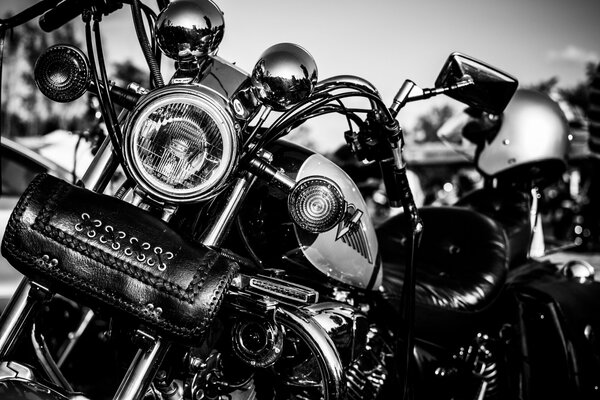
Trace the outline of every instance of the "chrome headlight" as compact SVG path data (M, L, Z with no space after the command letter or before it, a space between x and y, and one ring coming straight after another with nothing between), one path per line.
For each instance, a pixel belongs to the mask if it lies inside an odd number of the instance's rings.
M179 203L199 201L209 198L217 193L230 176L238 157L238 137L235 124L231 116L220 101L215 100L211 92L201 87L191 86L168 86L154 91L145 97L132 112L126 124L124 136L124 155L128 170L141 188L154 197L165 201Z

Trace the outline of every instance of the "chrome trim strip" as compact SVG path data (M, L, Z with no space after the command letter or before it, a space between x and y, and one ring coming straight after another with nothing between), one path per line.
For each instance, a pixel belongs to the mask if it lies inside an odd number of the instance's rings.
M5 359L9 354L13 348L30 314L45 300L51 296L48 290L28 280L28 278L24 277L12 298L0 318L0 359Z
M294 284L278 279L263 277L253 277L249 279L248 285L249 289L277 298L280 298L284 300L291 300L295 302L299 302L305 304L315 304L318 300L318 292L308 287Z

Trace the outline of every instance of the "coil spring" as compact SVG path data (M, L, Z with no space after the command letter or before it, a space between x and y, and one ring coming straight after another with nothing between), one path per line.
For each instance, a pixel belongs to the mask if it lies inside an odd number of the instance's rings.
M346 371L347 400L373 400L377 398L387 378L387 371L384 365L380 364L373 366L367 370L364 370L360 362L355 362ZM378 361L374 356L373 360Z
M493 347L493 342L488 335L482 333L478 333L475 340L475 344L477 348L473 371L475 375L481 379L481 390L478 397L480 399L492 400L497 398L498 394L498 368L494 354L491 350Z
M492 361L493 362L485 363L484 362L482 370L476 374L482 379L482 388L484 391L484 397L478 397L488 400L493 400L497 398L498 394L498 372L497 363Z

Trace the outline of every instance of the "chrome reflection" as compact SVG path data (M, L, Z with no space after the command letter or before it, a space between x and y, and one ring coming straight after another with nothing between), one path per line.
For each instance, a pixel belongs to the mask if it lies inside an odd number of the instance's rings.
M275 314L275 321L289 329L301 338L306 343L313 354L320 370L322 378L321 386L324 392L324 398L332 400L343 398L345 390L344 377L342 363L338 352L334 343L324 328L309 314L298 309L293 311L288 309L278 308Z
M212 54L216 51L223 38L225 28L223 14L216 4L209 0L178 0L171 3L159 14L156 25L156 37L161 51L168 57L178 60L189 59L195 57L200 57Z
M215 100L209 91L197 86L169 86L155 91L145 97L131 114L126 125L124 139L124 154L127 166L137 184L147 193L160 200L175 203L200 201L216 194L228 180L235 164L238 148L236 126L231 116L219 101Z
M267 105L278 111L285 111L306 98L312 93L317 83L318 72L315 60L304 48L292 43L281 43L270 47L262 53L252 72L252 82L258 91L258 97Z
M595 281L595 268L591 264L586 261L582 260L572 260L565 263L561 269L562 274L567 278L572 281L583 284L590 283Z
M303 229L313 233L319 233L329 231L339 224L343 218L347 208L346 203L339 187L336 183L325 177L307 177L298 182L288 197L288 207L289 213L292 219L297 225Z
M339 355L345 368L360 354L364 351L369 330L369 324L366 316L355 308L343 303L331 302L324 302L303 308L311 314L313 319L325 330L336 346Z
M245 320L243 321L237 321L232 329L232 340L233 348L237 356L243 361L253 367L265 368L271 366L278 360L282 353L284 338L284 334L276 324L266 321L259 321Z

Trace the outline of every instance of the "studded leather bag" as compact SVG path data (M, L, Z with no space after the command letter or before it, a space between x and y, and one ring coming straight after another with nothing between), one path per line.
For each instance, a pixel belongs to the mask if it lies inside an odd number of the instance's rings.
M173 340L200 341L219 308L225 292L238 267L237 263L221 253L198 244L186 241L164 222L145 211L115 198L95 193L42 173L31 183L21 198L10 218L2 245L2 253L14 267L30 279L53 291L75 299L88 306L109 312L130 324L143 327Z

